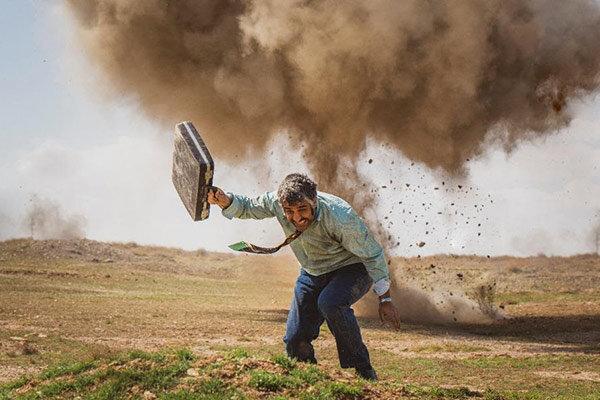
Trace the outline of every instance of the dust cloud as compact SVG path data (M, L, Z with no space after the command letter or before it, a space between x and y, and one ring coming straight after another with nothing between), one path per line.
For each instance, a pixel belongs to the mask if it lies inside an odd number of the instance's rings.
M194 120L215 157L232 162L246 158L260 158L273 135L286 131L292 144L302 149L313 176L323 190L342 196L362 212L371 208L370 182L365 182L355 168L368 137L398 150L410 160L451 175L463 175L465 162L482 154L489 145L502 145L508 152L522 141L556 132L570 123L570 103L595 91L599 86L600 56L600 6L593 0L505 0L446 2L415 0L336 1L332 0L184 0L169 2L158 0L64 0L78 22L80 38L90 58L106 76L117 92L135 96L149 116L170 125L182 120ZM385 238L385 230L374 228L380 237Z
M85 237L85 230L86 220L84 216L78 215L65 215L58 204L48 199L41 198L37 195L33 195L30 200L30 204L26 215L23 222L24 227L28 230L31 238L40 240L51 239L80 239Z
M81 37L91 58L100 66L118 90L135 95L149 115L171 124L187 118L198 123L217 158L231 158L262 150L271 135L285 128L297 140L307 145L306 157L319 181L336 184L339 160L355 161L368 135L400 149L409 159L451 172L460 172L464 161L481 153L489 139L497 140L509 149L522 140L554 131L570 122L568 102L597 89L600 66L600 6L592 0L508 0L445 2L410 0L345 1L265 0L181 0L173 3L159 0L65 0L79 22Z

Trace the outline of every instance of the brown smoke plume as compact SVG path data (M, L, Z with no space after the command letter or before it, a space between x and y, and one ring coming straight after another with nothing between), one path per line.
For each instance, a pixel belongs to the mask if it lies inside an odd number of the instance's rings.
M86 221L84 217L80 215L73 215L65 216L59 206L54 202L50 200L41 198L34 194L31 199L27 215L24 222L32 238L41 240L50 239L80 239L85 237L85 227Z
M466 0L458 2L411 0L336 1L332 0L177 0L65 0L79 20L82 37L94 62L99 64L119 90L136 95L148 114L169 123L191 118L202 129L210 147L220 159L262 150L269 137L282 128L290 130L297 140L307 143L307 157L319 182L340 186L336 167L341 159L354 160L369 134L400 149L409 159L451 172L460 172L464 161L483 152L486 135L493 135L509 149L521 140L550 132L569 123L568 101L596 90L600 68L600 9L594 0Z

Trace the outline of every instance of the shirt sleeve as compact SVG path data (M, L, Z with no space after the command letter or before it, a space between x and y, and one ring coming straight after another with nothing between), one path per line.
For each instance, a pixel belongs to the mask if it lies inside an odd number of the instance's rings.
M342 219L340 228L341 240L342 246L361 259L374 283L374 290L377 295L383 295L389 288L389 272L387 266L383 249L373 236L362 220L351 208Z
M276 197L273 192L269 192L255 198L250 198L243 195L238 195L228 192L227 194L232 200L231 204L226 208L222 210L222 215L229 219L235 218L246 219L261 219L275 217L276 215L275 209Z

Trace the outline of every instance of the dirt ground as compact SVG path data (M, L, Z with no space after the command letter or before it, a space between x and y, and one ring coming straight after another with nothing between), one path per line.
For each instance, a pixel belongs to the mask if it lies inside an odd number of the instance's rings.
M298 265L289 255L273 256L234 255L124 244L88 241L35 241L25 239L0 242L0 382L38 371L56 361L86 358L125 349L154 350L185 345L200 354L210 354L223 349L242 347L260 353L281 353L287 311ZM391 330L372 317L374 294L356 307L366 344L382 379L407 383L470 387L475 390L495 389L509 393L527 393L530 398L595 398L600 391L600 258L591 254L572 257L496 258L446 255L442 256L393 260L391 267L400 285L397 305L404 317L401 331ZM334 339L325 326L315 344L319 363L338 368ZM466 318L457 307L478 304L478 315L495 314L496 318ZM451 307L438 304L451 298ZM482 303L481 288L487 289Z

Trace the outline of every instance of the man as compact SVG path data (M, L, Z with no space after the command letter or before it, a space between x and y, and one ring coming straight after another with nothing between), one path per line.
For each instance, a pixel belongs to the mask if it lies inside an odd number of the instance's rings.
M368 351L363 342L358 324L351 306L367 293L372 284L374 291L379 297L379 314L382 320L390 321L397 329L399 325L398 315L389 293L390 282L387 266L382 248L350 205L340 198L316 190L317 186L310 178L301 174L290 174L284 180L276 193L270 192L253 199L240 195L228 194L217 188L209 194L208 201L221 207L223 215L228 218L259 219L276 217L288 237L295 232L302 232L290 245L301 266L301 271L295 286L294 295L288 316L284 340L288 356L306 362L316 363L312 341L318 337L320 327L325 320L336 341L341 368L355 368L358 375L364 379L376 380L377 376L371 364Z

